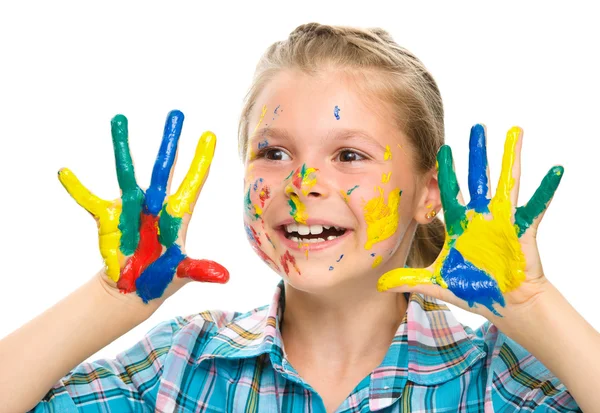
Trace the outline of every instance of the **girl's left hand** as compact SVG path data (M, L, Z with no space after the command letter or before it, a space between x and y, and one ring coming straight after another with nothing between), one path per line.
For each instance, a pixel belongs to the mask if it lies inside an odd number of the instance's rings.
M446 229L446 239L441 253L432 265L422 269L400 268L389 271L380 277L377 288L381 291L416 292L432 296L490 319L526 310L549 283L544 274L536 242L537 228L562 178L563 169L560 165L551 168L530 200L524 206L516 207L519 189L522 130L518 127L511 128L507 133L502 164L502 169L496 194L491 198L484 126L477 124L471 130L468 181L471 201L465 206L455 175L450 146L443 145L438 152L438 177Z

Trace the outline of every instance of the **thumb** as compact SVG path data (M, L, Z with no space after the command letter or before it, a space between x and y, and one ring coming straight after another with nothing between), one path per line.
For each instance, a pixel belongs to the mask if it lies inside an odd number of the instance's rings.
M226 284L229 280L229 272L225 267L211 260L203 260L193 259L189 257L185 257L180 263L177 268L177 278L189 278L194 281Z

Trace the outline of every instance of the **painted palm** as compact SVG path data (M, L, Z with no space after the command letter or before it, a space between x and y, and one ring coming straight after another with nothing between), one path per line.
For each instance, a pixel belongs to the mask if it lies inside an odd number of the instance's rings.
M528 264L524 252L532 243L523 241L524 235L534 238L533 231L539 222L559 184L563 174L563 168L559 166L551 168L530 200L524 206L516 207L520 166L520 144L521 128L513 127L507 133L502 164L502 169L496 194L490 198L489 173L487 162L485 130L482 125L476 125L471 129L469 163L469 179L470 203L464 205L453 167L452 153L449 146L443 146L438 153L438 177L446 229L446 241L440 254L432 265L423 269L406 268L389 271L379 279L378 289L382 291L401 286L436 285L449 290L457 297L468 303L470 308L480 303L496 315L501 316L492 306L496 303L505 306L505 294L515 290L526 280ZM532 257L536 254L527 254Z
M175 276L197 281L224 283L228 281L229 275L226 269L213 261L191 259L183 251L186 229L196 200L207 175L213 157L216 141L214 134L206 131L200 138L193 161L187 174L176 193L167 197L168 188L184 117L180 111L172 111L168 115L160 148L153 170L150 187L145 192L137 185L128 140L128 123L125 116L117 115L110 121L118 181L122 194L120 199L110 201L99 198L88 190L68 168L62 168L58 174L59 180L75 201L94 216L98 225L100 251L104 261L106 274L124 294L136 292L144 302L161 297Z

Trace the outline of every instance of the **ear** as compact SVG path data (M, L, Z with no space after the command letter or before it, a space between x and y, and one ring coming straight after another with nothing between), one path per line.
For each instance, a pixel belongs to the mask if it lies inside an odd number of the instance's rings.
M422 180L421 191L415 200L416 202L414 219L420 224L424 225L430 223L436 215L440 213L442 207L441 202L440 190L438 185L437 170L433 168L428 172L426 173Z

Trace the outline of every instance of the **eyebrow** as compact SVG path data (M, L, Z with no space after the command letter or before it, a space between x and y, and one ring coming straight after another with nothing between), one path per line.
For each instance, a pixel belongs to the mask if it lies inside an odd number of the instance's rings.
M356 129L339 129L332 129L327 133L326 137L322 138L322 141L333 140L351 140L360 141L369 144L373 144L379 147L383 150L385 150L381 144L364 130ZM258 139L271 138L279 138L285 140L294 140L294 138L286 129L266 127L258 130L248 139L251 141Z

